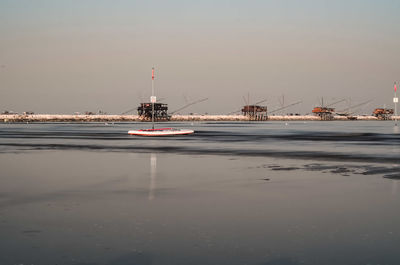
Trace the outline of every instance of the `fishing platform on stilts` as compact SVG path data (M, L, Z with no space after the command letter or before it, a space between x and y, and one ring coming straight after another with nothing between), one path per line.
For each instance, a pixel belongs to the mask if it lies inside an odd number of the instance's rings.
M171 117L168 113L168 104L162 103L154 103L154 121L169 121ZM152 103L140 103L139 107L137 109L140 121L152 121L152 112L153 110Z

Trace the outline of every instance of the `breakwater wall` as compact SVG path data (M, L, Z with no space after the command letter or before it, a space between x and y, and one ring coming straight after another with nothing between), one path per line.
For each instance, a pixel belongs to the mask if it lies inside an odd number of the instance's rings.
M56 114L32 114L28 115L20 114L0 114L0 122L136 122L141 121L138 115L78 115ZM171 121L247 121L250 119L246 116L240 115L172 115ZM320 117L312 115L294 116L275 115L267 117L269 121L319 121ZM356 120L378 120L375 116L355 116ZM334 116L333 120L348 120L347 117L341 116ZM400 121L400 115L396 118ZM394 115L390 118L394 120Z

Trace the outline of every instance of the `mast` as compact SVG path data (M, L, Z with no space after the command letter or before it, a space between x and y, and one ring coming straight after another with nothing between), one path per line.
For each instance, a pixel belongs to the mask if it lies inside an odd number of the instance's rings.
M154 129L154 104L156 100L156 97L154 95L154 67L152 67L152 94L150 100L152 104L152 129Z

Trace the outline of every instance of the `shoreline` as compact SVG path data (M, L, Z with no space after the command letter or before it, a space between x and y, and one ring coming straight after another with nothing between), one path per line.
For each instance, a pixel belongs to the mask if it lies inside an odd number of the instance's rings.
M5 123L12 122L10 123L27 122L138 122L142 121L138 115L106 115L102 114L88 115L48 114L0 114L0 123ZM172 115L170 121L249 121L249 117L241 115ZM320 116L308 115L297 116L281 115L267 116L269 118L265 121L321 121ZM381 120L373 116L360 116L355 116L356 117L355 121L359 120L366 121L374 121ZM346 121L353 121L344 116L334 116L333 121L337 120ZM388 120L394 120L395 116L391 116ZM397 116L397 119L400 120L400 116Z

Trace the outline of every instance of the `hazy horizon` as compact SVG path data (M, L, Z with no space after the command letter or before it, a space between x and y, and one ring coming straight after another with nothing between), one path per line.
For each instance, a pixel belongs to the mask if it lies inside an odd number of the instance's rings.
M316 1L184 1L12 1L0 1L0 84L1 90L0 111L9 110L18 112L31 111L38 113L69 113L101 110L111 114L119 114L138 105L142 100L147 101L151 93L151 67L156 67L155 94L169 105L170 112L177 109L189 101L209 97L208 101L187 108L183 112L226 114L239 109L244 103L243 97L250 95L250 104L268 98L265 103L271 110L279 107L279 100L284 94L286 104L302 100L301 104L287 111L307 113L324 97L324 101L332 102L346 97L356 104L373 99L364 112L371 113L374 108L393 105L393 82L400 81L400 28L399 24L400 2L387 0L381 1ZM346 107L343 102L338 109Z

